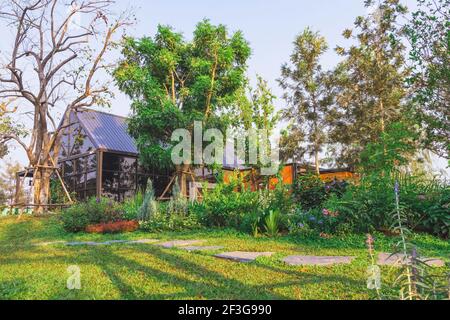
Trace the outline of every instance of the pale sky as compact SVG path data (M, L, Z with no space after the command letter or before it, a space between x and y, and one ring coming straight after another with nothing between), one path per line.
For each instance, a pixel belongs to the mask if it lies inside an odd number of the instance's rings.
M338 45L345 46L350 43L342 37L342 31L346 28L352 27L356 17L367 13L362 0L261 0L230 0L222 1L200 0L117 0L117 11L132 7L136 13L137 24L127 30L127 34L137 37L145 35L153 36L158 24L167 24L173 26L175 30L182 32L186 38L190 39L196 24L204 18L208 18L215 24L226 24L231 31L242 30L252 49L252 56L249 62L248 75L254 80L257 73L267 80L272 88L275 95L281 97L282 91L275 80L280 77L280 66L289 59L292 49L292 43L296 35L308 26L325 36L331 49L323 56L322 64L327 69L333 67L339 60L333 49ZM116 96L112 103L111 113L127 116L129 112L130 101L116 89L114 89ZM17 147L8 157L21 162L24 166L27 162L24 153ZM415 0L408 0L403 2L410 7L414 6ZM2 51L10 44L2 40L0 47ZM284 103L282 99L278 98L276 102L277 107L281 108ZM445 166L445 160L439 167ZM0 161L0 171L2 165Z

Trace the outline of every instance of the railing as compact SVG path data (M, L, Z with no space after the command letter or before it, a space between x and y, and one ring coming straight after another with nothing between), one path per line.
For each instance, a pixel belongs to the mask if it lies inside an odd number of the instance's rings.
M36 208L43 208L45 212L46 211L54 211L59 209L60 210L67 208L71 206L70 204L49 204L45 205L27 204L15 204L11 205L0 207L0 212L1 214L5 214L5 209L7 210L6 213L7 214L17 215L22 214L32 213L34 212Z

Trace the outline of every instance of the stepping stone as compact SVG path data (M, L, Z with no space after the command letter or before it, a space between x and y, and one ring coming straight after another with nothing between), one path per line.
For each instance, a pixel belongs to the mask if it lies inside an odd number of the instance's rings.
M90 245L99 246L107 246L115 244L123 244L129 242L125 240L110 240L112 241L100 242L95 242L90 244Z
M69 242L64 245L69 246L94 246L99 244L95 242L94 242Z
M350 264L356 257L334 256L289 256L282 260L287 264L293 266L309 265L314 266L326 266L340 264Z
M407 263L405 255L401 254L394 254L394 255L387 253L380 253L378 257L378 261L377 263L378 265L387 266L402 266L400 265ZM427 264L427 265L437 267L444 267L446 263L442 260L438 259L424 258L419 259Z
M46 242L42 243L34 244L34 246L49 246L61 244L66 244L66 242L64 241L56 241L52 242Z
M224 248L223 246L188 246L184 247L181 247L180 249L188 251L211 251L220 250Z
M101 243L105 245L120 244L128 243L130 241L124 240L110 240L112 241L108 241Z
M124 243L131 244L151 244L159 241L160 240L152 239L141 239L139 240L127 241Z
M271 252L228 252L224 253L215 255L215 257L223 259L231 260L241 262L251 262L255 260L259 257L269 257L273 255L275 253Z
M175 241L170 241L157 244L157 246L160 246L166 248L182 247L195 245L200 244L204 241L202 240L173 240Z

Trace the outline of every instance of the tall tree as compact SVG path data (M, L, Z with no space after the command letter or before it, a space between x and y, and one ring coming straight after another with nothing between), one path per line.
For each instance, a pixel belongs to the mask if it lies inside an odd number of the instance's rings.
M245 152L238 155L239 160L245 161L245 165L254 169L254 173L248 177L252 179L254 186L260 185L267 176L262 176L260 169L267 166L266 161L271 158L273 146L273 136L274 130L278 123L280 118L280 112L276 110L274 102L276 98L269 86L268 82L259 75L256 75L256 88L248 84L237 93L236 108L230 110L233 128L237 131L237 139L244 142ZM250 130L254 130L256 140L250 141L251 137L249 136Z
M405 29L411 46L410 58L413 63L413 71L409 81L414 92L417 114L426 133L426 137L424 147L443 157L450 158L450 110L449 106L450 94L450 0L418 0L418 11L413 12L411 20Z
M409 71L405 66L405 48L401 40L401 30L397 23L398 17L406 12L406 8L397 0L385 0L379 1L365 0L366 7L376 9L365 17L358 17L355 22L356 35L354 30L348 29L344 31L343 36L348 39L353 38L357 43L348 49L340 47L336 48L337 53L344 57L344 61L336 68L335 77L337 85L336 112L339 115L332 124L333 129L330 135L332 142L339 144L340 162L352 165L359 163L360 154L367 144L378 140L390 124L400 121L405 113L404 103L407 93L405 86L405 81Z
M253 129L266 131L268 136L271 136L279 120L279 112L277 112L274 103L276 97L272 92L266 80L264 80L260 75L256 76L256 88L252 88L249 84L242 88L237 105L237 110L231 110L235 117L234 126L240 126L245 130Z
M321 56L325 53L328 48L325 38L318 33L307 28L302 33L298 35L294 42L294 50L291 56L290 64L283 64L281 71L281 78L278 83L285 91L284 97L289 106L284 110L282 117L289 122L289 130L282 141L290 142L284 146L284 149L289 148L293 156L297 153L296 149L302 150L302 143L306 143L304 150L314 157L315 163L316 173L320 175L320 154L326 139L325 129L327 112L332 102L326 72L323 71L320 62Z
M250 47L241 32L230 34L224 25L213 25L207 19L197 24L192 41L186 41L181 33L177 33L170 26L159 26L156 34L153 38L147 37L140 39L126 38L123 44L123 58L115 72L115 77L120 89L132 99L132 113L129 125L131 135L136 139L142 162L147 165L158 168L172 168L171 155L174 144L170 139L174 130L181 128L187 129L192 132L194 121L204 121L204 127L212 126L217 127L223 126L223 120L218 114L233 104L236 99L236 94L245 82L246 63L250 55ZM190 160L176 167L182 194L185 195L187 191L186 181L186 173L191 167Z
M13 41L9 47L9 52L5 52L7 59L0 64L0 101L13 98L16 109L15 115L16 120L25 114L31 115L33 124L29 131L29 138L25 140L13 131L0 133L0 143L13 141L23 148L34 171L34 204L43 205L48 204L51 169L57 161L58 148L62 129L70 125L68 114L77 109L106 104L110 93L110 86L105 79L104 71L112 67L104 60L106 52L112 48L114 35L127 21L127 17L121 16L113 21L110 9L114 2L110 0L87 0L82 2L58 0L8 0L0 2L0 19L13 35ZM66 120L58 130L55 117L57 107L62 107Z
M22 187L16 195L16 173L22 169L21 165L19 163L7 162L2 172L0 172L0 189L2 192L4 197L4 201L0 203L0 205L3 204L11 205L15 203L16 199L23 202L24 196L24 191Z

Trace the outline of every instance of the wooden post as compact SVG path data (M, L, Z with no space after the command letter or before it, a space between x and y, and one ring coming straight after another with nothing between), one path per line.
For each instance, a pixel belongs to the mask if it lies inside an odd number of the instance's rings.
M21 185L19 173L20 172L16 172L16 178L15 176L16 181L15 196L15 203L17 203L19 202ZM24 180L26 178L25 176Z
M96 190L96 197L101 199L103 190L102 187L103 180L102 182L103 170L103 151L99 150L97 150L97 171Z
M50 156L50 159L54 167L54 169L57 175L58 179L59 179L64 191L68 199L70 204L73 204L73 202L69 192L68 191L62 178L58 170L58 168L52 156Z

